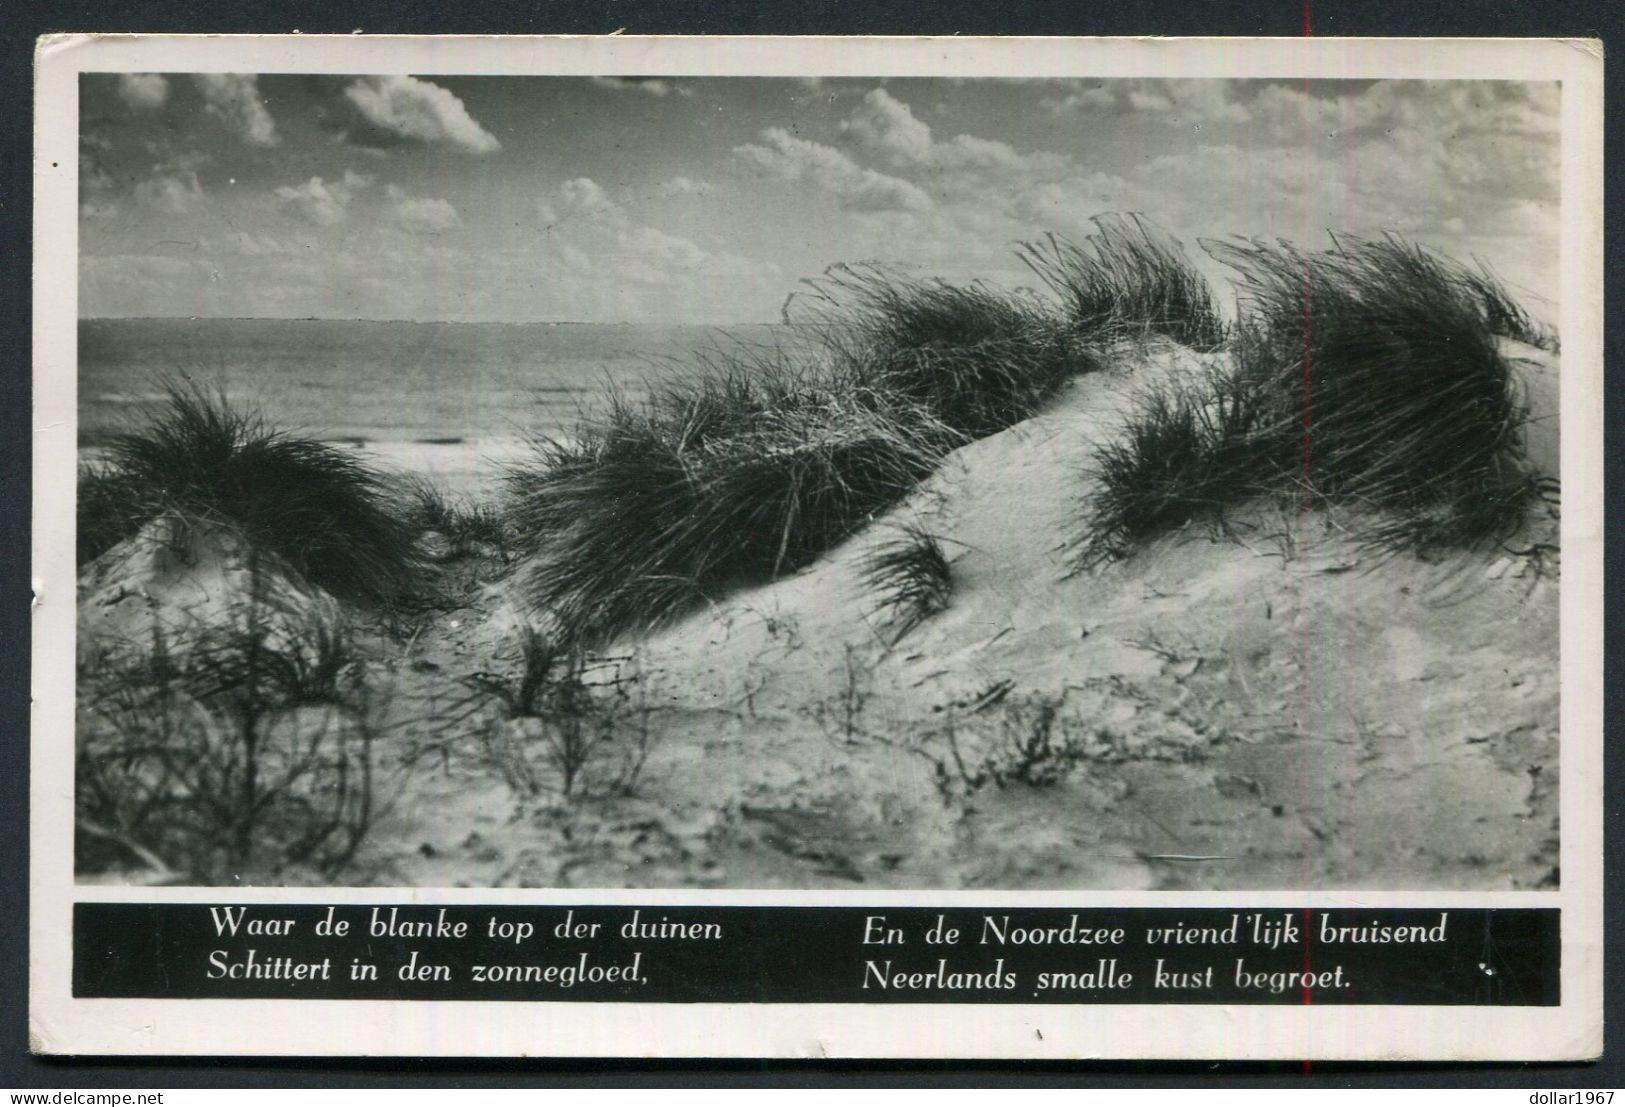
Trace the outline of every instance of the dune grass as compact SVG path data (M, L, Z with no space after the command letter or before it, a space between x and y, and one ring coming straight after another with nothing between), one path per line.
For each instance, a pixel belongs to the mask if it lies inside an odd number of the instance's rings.
M414 581L418 567L414 552L414 531L386 477L339 448L272 428L259 414L234 408L224 397L194 386L173 384L167 388L167 405L148 426L112 437L102 462L85 468L79 475L78 560L83 564L140 531L151 520L166 515L233 527L256 551L270 555L307 580L342 598L370 601L391 600Z
M644 405L611 395L604 414L581 427L570 442L539 441L533 457L508 475L508 519L529 555L522 570L525 593L535 609L550 613L567 639L597 640L657 624L737 586L765 581L802 567L910 493L954 447L1030 418L1074 375L1097 368L1096 358L1057 314L1034 295L907 278L872 267L837 266L807 285L785 312L817 349L799 361L782 352L732 348L699 354L685 377L658 385Z
M974 439L995 433L1035 414L1073 376L1099 367L1095 356L1048 303L1027 292L1006 293L979 283L960 285L915 279L877 267L838 265L804 284L803 291L786 305L786 320L814 329L833 360L851 380L891 401L914 405L954 431Z
M526 554L521 581L530 605L552 616L566 638L598 640L656 624L739 585L765 581L803 566L908 494L953 448L1032 418L1075 376L1101 368L1110 343L1155 332L1198 345L1214 345L1225 336L1209 289L1176 242L1137 219L1103 220L1084 248L1056 241L1023 252L1061 302L1033 293L915 278L876 266L842 264L807 282L786 304L784 317L816 350L800 363L783 354L735 349L699 356L682 381L658 387L643 406L612 396L605 412L566 443L545 441L508 478L508 519Z
M1095 217L1095 230L1079 244L1052 235L1043 240L1021 244L1017 255L1060 300L1073 332L1095 343L1143 339L1157 334L1197 350L1211 350L1225 342L1226 329L1210 287L1176 239L1138 215L1111 215Z
M1156 535L1262 496L1290 497L1305 505L1346 504L1366 514L1365 538L1381 548L1424 550L1473 544L1503 536L1517 526L1538 483L1522 459L1522 431L1526 415L1509 366L1498 350L1478 287L1455 262L1394 237L1371 240L1339 238L1326 250L1307 254L1286 243L1208 243L1209 252L1236 269L1244 314L1230 345L1230 364L1197 381L1157 386L1146 395L1122 437L1096 453L1097 489L1087 510L1079 561L1086 565L1121 555Z
M599 641L657 624L738 586L769 580L805 565L907 495L954 447L1031 418L1074 376L1100 367L1114 343L1159 335L1201 351L1227 347L1230 358L1199 379L1150 389L1124 435L1102 445L1079 558L1085 564L1119 556L1164 532L1262 495L1354 504L1380 518L1373 541L1417 548L1475 542L1513 526L1533 486L1520 457L1523 412L1493 332L1533 327L1494 278L1398 240L1335 239L1330 249L1306 254L1286 244L1210 244L1210 254L1237 270L1243 320L1227 327L1206 282L1175 240L1136 217L1111 217L1079 246L1053 238L1020 251L1060 303L1030 293L917 279L872 266L835 266L786 304L785 316L816 349L809 357L739 349L700 356L685 377L657 387L644 404L616 397L568 442L546 441L508 476L507 519L525 558L520 569L525 598L568 642Z
M658 624L733 585L765 580L800 567L902 497L934 468L950 435L914 410L900 415L872 394L768 363L736 364L660 391L643 406L618 398L567 442L540 440L531 461L512 470L507 478L510 522L531 553L522 569L522 586L533 607L550 613L566 641L591 641Z
M876 547L865 560L862 571L865 583L880 595L880 610L885 613L891 626L894 644L927 619L947 609L952 593L953 581L951 568L940 539L917 524L901 526L894 536Z

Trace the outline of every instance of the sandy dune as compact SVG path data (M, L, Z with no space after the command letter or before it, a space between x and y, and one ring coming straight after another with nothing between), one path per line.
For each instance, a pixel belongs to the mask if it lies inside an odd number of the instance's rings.
M1119 563L1081 574L1068 569L1092 445L1116 428L1133 393L1155 375L1192 372L1201 359L1175 347L1122 356L1120 370L1079 379L1045 414L961 449L904 504L797 575L740 594L615 651L600 673L636 676L654 742L634 794L517 795L488 757L448 755L417 770L362 858L365 879L387 884L472 885L1023 888L1533 888L1557 882L1557 509L1540 507L1508 547L1434 562L1373 553L1346 536L1349 519L1263 507L1233 520L1229 536L1191 527ZM509 647L518 617L502 583L470 579L470 604L416 639L399 671L404 703L457 700L455 674L489 666ZM863 558L891 524L913 521L940 536L953 561L950 607L894 643L862 579ZM964 771L1047 711L1064 754L1052 780L973 783ZM1529 453L1555 467L1556 366L1551 355L1516 347L1534 416Z

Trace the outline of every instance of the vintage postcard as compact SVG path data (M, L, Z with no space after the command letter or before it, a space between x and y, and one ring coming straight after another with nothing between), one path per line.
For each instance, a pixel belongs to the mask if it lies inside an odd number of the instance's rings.
M84 35L41 40L36 141L32 1025L36 1051L97 1054L1422 1059L1580 1059L1601 1051L1602 57L1595 41L217 37Z

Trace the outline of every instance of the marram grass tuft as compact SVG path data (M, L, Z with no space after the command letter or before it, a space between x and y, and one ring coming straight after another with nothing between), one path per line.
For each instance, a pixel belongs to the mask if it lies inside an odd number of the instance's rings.
M136 533L152 519L168 515L235 528L255 550L270 555L307 580L346 600L385 601L399 596L416 579L415 533L385 476L342 449L270 427L260 415L235 409L224 397L191 385L169 385L166 406L147 426L113 436L102 461L83 470L79 476L78 559L82 565Z
M1540 482L1524 461L1523 432L1528 415L1508 361L1500 354L1477 277L1448 259L1393 236L1371 240L1337 237L1326 251L1305 252L1283 242L1237 241L1205 244L1212 255L1236 269L1243 315L1229 346L1229 364L1195 380L1159 385L1146 395L1122 437L1096 452L1096 489L1086 510L1078 561L1087 565L1114 557L1190 521L1216 518L1243 501L1276 495L1307 505L1350 504L1371 520L1364 537L1376 547L1424 552L1500 539L1517 527Z

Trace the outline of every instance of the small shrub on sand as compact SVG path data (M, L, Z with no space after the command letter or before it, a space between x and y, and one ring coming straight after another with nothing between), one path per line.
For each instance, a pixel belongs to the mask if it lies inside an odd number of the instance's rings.
M227 524L239 530L254 549L272 555L305 579L341 597L368 600L391 599L414 579L416 567L412 530L383 476L342 449L272 428L257 414L238 411L222 397L191 386L170 386L167 407L149 426L112 437L104 461L81 472L78 556L81 564L135 533L152 518L167 514Z
M835 693L830 699L815 701L810 710L810 716L827 735L850 745L861 737L874 737L864 726L869 704L874 692L873 665L854 644L848 643L843 646L842 668Z
M895 644L921 623L948 608L953 583L950 565L939 539L916 524L900 527L896 536L878 546L866 559L863 568L864 582L881 596L881 610L885 612L891 625Z
M411 502L410 521L422 533L435 533L445 541L441 560L464 560L490 551L505 560L508 552L507 532L501 513L491 505L449 495L429 479L418 477L408 482Z
M344 630L315 615L294 627L264 608L259 589L249 603L227 623L207 629L200 640L178 641L156 621L148 648L122 651L82 664L77 683L76 850L80 872L130 868L133 860L162 878L208 883L277 878L289 871L333 876L348 867L378 814L375 694Z
M479 671L465 681L469 686L496 699L506 718L540 717L548 707L549 697L556 693L559 671L564 669L579 670L579 663L571 663L544 632L532 625L521 629L516 652L516 663L506 672Z
M851 383L888 399L916 406L952 430L973 439L995 433L1034 415L1071 377L1097 367L1090 353L1043 301L1029 294L1001 292L979 283L962 286L908 278L877 267L839 265L810 282L786 307L786 320L812 328Z
M657 624L730 586L766 579L799 568L905 495L937 465L950 435L914 410L894 411L870 394L769 366L735 364L658 393L641 407L618 400L569 442L539 441L533 460L508 476L509 520L530 553L520 578L532 604L556 620L565 638L580 642L603 640L623 631Z
M1225 328L1208 283L1193 266L1179 242L1139 216L1104 215L1094 218L1095 230L1079 245L1053 235L1042 241L1021 244L1018 255L1060 299L1072 330L1093 343L1160 335L1197 350L1215 349L1225 340Z
M349 704L365 687L366 671L350 626L336 611L299 607L292 598L257 582L265 578L258 576L248 606L223 626L204 628L187 642L187 667L199 692L211 695L225 689L239 689L278 707Z
M589 657L578 650L561 647L536 627L523 628L514 664L505 672L478 672L466 682L470 687L493 698L500 709L482 733L487 758L499 768L509 786L522 796L540 795L551 780L566 799L583 795L594 785L625 793L634 790L651 748L650 714L637 677L618 677L594 686L588 684Z
M1057 784L1088 759L1097 744L1090 740L1089 728L1076 716L1063 712L1064 703L1056 697L1035 693L1003 699L995 709L984 714L962 712L963 704L947 704L942 723L926 735L927 742L912 747L932 765L938 792L945 798L976 793L990 784L998 788L1016 785L1047 787Z
M1344 502L1369 514L1367 541L1382 548L1425 550L1495 540L1517 526L1539 483L1523 460L1522 433L1526 415L1512 372L1486 322L1482 302L1460 266L1393 237L1377 240L1336 239L1329 250L1306 254L1285 243L1210 243L1210 253L1238 269L1245 316L1232 341L1230 367L1194 384L1170 384L1151 390L1122 438L1097 454L1098 489L1088 510L1082 563L1115 556L1173 526L1259 496L1287 496L1307 505Z

